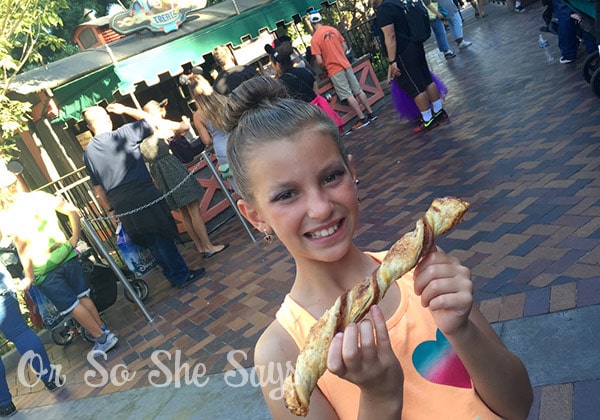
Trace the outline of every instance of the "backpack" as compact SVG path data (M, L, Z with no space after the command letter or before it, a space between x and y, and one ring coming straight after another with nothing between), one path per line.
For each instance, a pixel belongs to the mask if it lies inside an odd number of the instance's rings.
M427 9L420 0L383 0L386 2L393 4L402 9L409 32L408 36L396 30L396 36L401 37L413 43L424 43L431 35L431 29L429 15Z

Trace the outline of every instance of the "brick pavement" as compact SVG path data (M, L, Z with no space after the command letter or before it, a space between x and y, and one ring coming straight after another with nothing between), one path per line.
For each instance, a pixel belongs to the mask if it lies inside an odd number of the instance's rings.
M581 59L574 65L547 64L537 44L537 29L542 23L540 2L529 5L527 13L518 15L495 3L486 6L487 19L474 20L471 9L465 10L465 37L474 44L447 62L429 40L428 58L433 71L449 86L445 105L452 121L417 137L410 132L411 124L397 120L388 99L380 102L379 119L369 127L344 137L349 151L355 156L362 213L356 240L361 247L374 250L385 249L410 227L436 196L456 195L473 204L462 225L437 243L472 269L477 303L491 322L511 320L600 304L600 103L581 76ZM251 367L253 344L271 320L290 285L294 270L290 257L279 243L251 242L238 221L233 218L211 235L215 242L230 242L229 250L208 260L202 260L189 243L181 250L191 266L204 265L209 275L183 291L172 290L156 270L146 278L152 288L146 304L157 320L150 326L136 307L122 298L104 315L107 322L122 340L101 366L135 373L134 379L118 387L112 385L93 387L86 384L85 372L94 367L84 359L90 344L78 339L65 348L47 344L52 361L62 366L68 385L51 395L38 385L30 389L17 383L14 370L7 372L18 408L26 409L151 385L147 374L160 363L173 369L178 361L165 359L180 350L181 361L205 366L208 373L222 372L240 366ZM591 418L600 408L600 404L588 401L600 388L600 380L537 385L530 419ZM556 39L549 34L553 55L558 58ZM159 361L150 359L155 350L165 350ZM232 350L240 350L233 365L227 356ZM100 376L86 381L98 383ZM154 382L167 380L163 375Z

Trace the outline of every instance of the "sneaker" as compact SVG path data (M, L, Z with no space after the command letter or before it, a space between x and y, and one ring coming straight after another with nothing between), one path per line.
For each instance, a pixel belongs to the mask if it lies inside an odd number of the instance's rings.
M463 49L468 47L472 45L472 42L464 40L458 45L459 49Z
M449 117L446 111L442 108L441 110L436 113L433 114L433 118L439 122L445 121L449 121Z
M369 122L375 121L378 117L374 112L367 114L366 118L367 118Z
M562 64L567 64L571 63L575 61L574 59L567 59L561 56L559 62Z
M523 13L527 10L522 6L521 5L519 6L514 8L514 11L517 13Z
M417 127L413 128L413 133L418 134L429 130L437 126L439 123L435 118L431 118L430 120L426 122L422 120L421 121L419 125Z
M63 379L59 377L56 377L56 378L49 381L43 381L45 386L48 391L53 392L55 391L64 385L64 383L65 383Z
M17 410L14 404L15 403L9 402L11 403L1 406L0 407L0 417L9 417L13 415L17 412Z
M105 341L102 343L98 341L99 337L95 343L92 350L93 353L106 353L114 347L118 343L118 338L114 334L110 333L109 334L103 333L105 337Z
M194 282L200 278L205 275L205 271L204 267L196 270L190 270L190 274L188 280L176 286L180 289L182 289L186 287Z
M445 59L450 59L456 57L456 53L455 53L451 50L447 50L444 54Z
M370 124L371 121L366 117L362 119L360 119L352 126L352 130L358 130L363 128Z

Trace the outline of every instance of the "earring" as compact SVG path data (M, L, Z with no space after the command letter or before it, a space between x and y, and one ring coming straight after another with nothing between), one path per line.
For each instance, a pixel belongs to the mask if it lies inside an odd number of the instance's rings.
M269 244L271 244L273 241L273 236L269 233L267 229L265 227L264 232L264 240Z

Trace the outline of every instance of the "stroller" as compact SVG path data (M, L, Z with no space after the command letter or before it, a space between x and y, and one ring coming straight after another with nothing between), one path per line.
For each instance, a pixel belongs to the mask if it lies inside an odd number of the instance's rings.
M79 252L78 258L85 276L90 288L90 297L94 303L100 315L117 301L117 278L107 264L102 263L91 248L86 248ZM51 337L56 344L63 346L72 342L75 336L80 335L88 341L93 342L95 338L69 314L58 317L56 308L44 297L47 302L44 306L48 308L50 312L54 311L55 316L41 317L45 327L51 331ZM11 246L0 248L0 253L7 269L14 278L22 277L23 269L15 247ZM135 277L134 273L124 268L124 273L141 300L145 300L149 293L149 287L145 281ZM126 290L125 297L130 301L134 301Z
M582 20L579 24L582 30L589 33L595 37L597 42L600 42L600 21L596 18L600 13L600 3L596 0L563 0L565 4L582 16ZM598 51L588 55L583 66L583 78L590 84L595 95L600 99L600 44L598 44Z
M91 247L80 251L78 258L85 276L90 288L90 298L94 303L102 319L102 313L114 304L117 298L117 286L118 278L108 266L109 265L102 263ZM51 335L54 342L59 345L63 346L71 343L76 335L80 335L87 341L94 342L94 337L84 328L70 315L66 315L59 323L51 329ZM136 278L135 274L127 269L122 269L123 273L127 278L138 296L142 301L146 299L149 293L149 288L146 282L142 279ZM134 301L126 289L124 294L127 300Z

